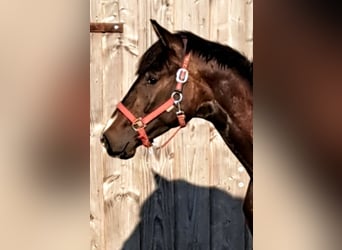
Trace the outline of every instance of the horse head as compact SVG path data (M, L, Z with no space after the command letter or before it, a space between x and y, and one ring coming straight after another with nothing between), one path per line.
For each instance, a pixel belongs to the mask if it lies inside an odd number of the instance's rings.
M133 157L138 146L143 145L149 147L154 138L177 126L182 126L194 116L199 104L205 99L212 98L210 90L202 84L197 71L195 59L191 58L187 45L187 38L178 33L172 33L162 27L155 21L151 19L151 23L155 32L159 39L145 52L140 60L136 79L129 91L121 102L117 107L102 134L101 141L110 156L126 159Z

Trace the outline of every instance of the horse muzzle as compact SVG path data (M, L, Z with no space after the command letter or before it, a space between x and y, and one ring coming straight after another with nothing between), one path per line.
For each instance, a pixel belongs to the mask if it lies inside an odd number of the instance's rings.
M129 149L129 144L131 143L127 142L120 150L113 150L113 148L112 148L109 140L104 133L103 135L102 133L100 140L100 141L102 145L110 156L113 157L123 159L128 159L132 158L135 154L136 150L134 146L132 149Z

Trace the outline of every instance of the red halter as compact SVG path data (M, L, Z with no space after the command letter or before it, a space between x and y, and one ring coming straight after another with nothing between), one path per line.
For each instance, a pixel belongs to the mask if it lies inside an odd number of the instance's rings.
M183 111L180 106L183 98L182 89L183 91L183 85L188 79L188 71L187 69L190 58L190 53L184 56L182 67L178 69L176 76L176 80L177 82L175 90L172 93L170 98L160 106L150 113L143 117L136 118L121 102L117 106L118 110L120 110L125 117L132 123L132 128L139 134L139 138L144 146L148 147L152 146L148 138L145 128L147 124L159 116L166 111L170 112L175 105L177 108L176 114L177 116L180 128L184 127L186 126L185 115ZM168 142L174 135L167 141Z

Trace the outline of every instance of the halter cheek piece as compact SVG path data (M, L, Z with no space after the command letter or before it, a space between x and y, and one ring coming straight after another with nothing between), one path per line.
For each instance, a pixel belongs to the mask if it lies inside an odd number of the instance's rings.
M176 74L176 81L177 83L175 89L172 93L170 99L169 99L153 111L144 117L136 118L121 102L116 106L122 113L132 124L132 128L139 134L139 138L144 146L147 147L153 146L149 140L145 129L147 124L159 116L166 111L169 112L175 107L177 108L176 114L178 119L179 127L177 131L181 128L186 126L185 116L184 112L181 108L181 103L183 99L183 94L182 92L183 88L183 84L187 83L189 73L187 69L190 58L190 53L185 54L186 46L186 40L184 40L184 54L183 63L181 68L179 68ZM175 134L165 143L162 147L168 143L172 139Z

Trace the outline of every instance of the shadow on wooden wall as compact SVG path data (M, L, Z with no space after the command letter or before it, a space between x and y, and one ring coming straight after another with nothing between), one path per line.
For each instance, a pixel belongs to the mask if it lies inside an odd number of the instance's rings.
M165 249L186 250L200 250L216 249L239 250L252 249L252 238L245 223L242 208L243 199L234 198L227 193L216 188L196 186L185 181L181 180L170 181L157 174L153 174L158 187L145 202L142 207L140 213L140 222L124 245L122 249L127 250L161 250Z

